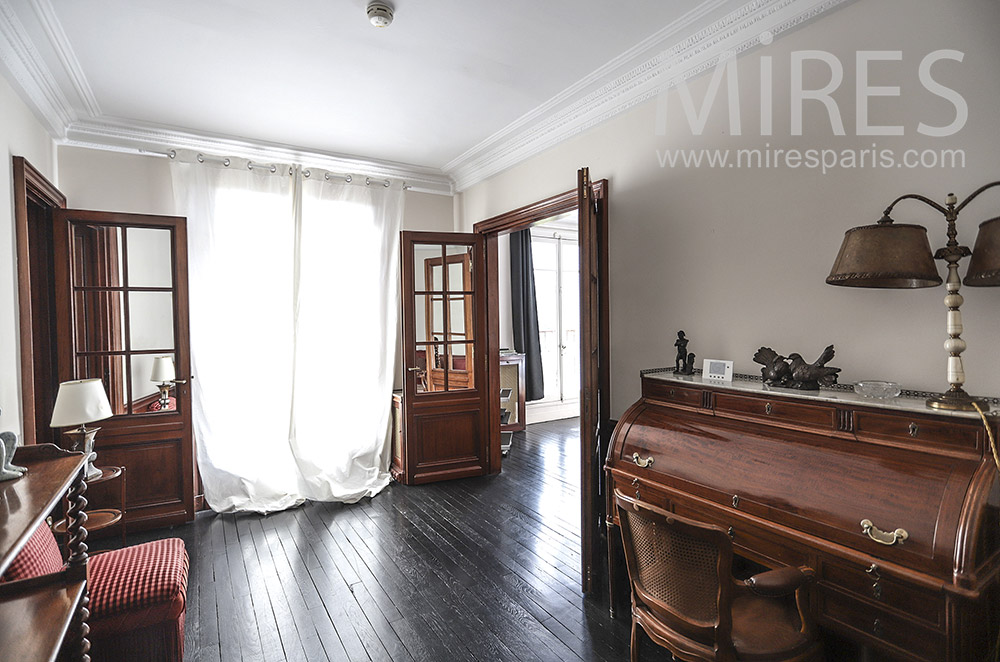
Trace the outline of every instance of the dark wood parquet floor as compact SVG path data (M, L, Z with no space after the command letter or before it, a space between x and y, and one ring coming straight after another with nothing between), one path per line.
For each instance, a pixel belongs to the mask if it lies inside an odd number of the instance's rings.
M605 606L583 596L579 589L580 563L579 433L577 419L534 425L516 436L501 475L420 486L391 485L382 494L354 505L310 503L296 509L266 516L201 514L191 525L130 536L130 543L173 534L185 539L191 559L186 629L186 662L359 661L449 661L493 660L561 662L569 660L619 661L628 659L629 631L627 622L611 621Z

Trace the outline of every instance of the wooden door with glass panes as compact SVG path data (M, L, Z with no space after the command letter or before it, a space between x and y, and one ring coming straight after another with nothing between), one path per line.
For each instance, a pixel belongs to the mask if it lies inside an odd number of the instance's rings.
M394 447L392 473L396 481L412 484L483 475L492 472L488 449L493 431L487 400L490 389L484 378L485 342L486 334L484 269L485 243L479 234L401 232L401 245L404 384L402 408L402 429Z
M178 524L194 518L195 467L192 443L189 368L186 218L58 209L53 213L53 245L59 381L97 377L103 381L114 415L95 424L101 428L96 437L97 466L126 466L127 472L125 515L129 530ZM159 356L174 364L174 380L154 382L154 361Z

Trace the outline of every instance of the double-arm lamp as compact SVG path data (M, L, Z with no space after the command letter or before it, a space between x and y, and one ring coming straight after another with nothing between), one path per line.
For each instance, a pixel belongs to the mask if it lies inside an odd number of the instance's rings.
M926 405L933 408L953 410L974 410L976 403L985 410L990 406L983 401L974 399L962 388L965 378L961 355L967 346L961 335L963 329L960 308L964 299L958 292L963 281L958 277L958 263L963 257L972 256L963 283L968 286L1000 286L1000 217L982 222L973 250L958 244L956 222L959 214L966 205L986 190L1000 185L1000 181L982 186L959 204L955 194L949 193L944 206L918 194L903 195L890 204L877 224L856 227L848 230L827 282L832 285L857 287L902 289L940 286L942 280L934 264L934 259L945 260L948 271L945 283L948 292L944 300L947 310L947 332L949 337L943 345L948 353L947 374L950 389L942 395L929 398ZM947 244L932 254L925 227L919 225L897 224L889 215L898 202L908 199L919 200L943 214L947 223Z

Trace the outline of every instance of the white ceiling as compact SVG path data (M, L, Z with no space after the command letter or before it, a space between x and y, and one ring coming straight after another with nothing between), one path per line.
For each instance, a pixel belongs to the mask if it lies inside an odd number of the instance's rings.
M705 46L706 27L719 32L734 26L759 34L761 23L745 21L765 7L787 20L841 0L756 0L745 7L742 0L507 0L501 2L438 0L394 0L395 22L382 30L368 24L363 0L0 0L0 55L28 102L44 117L56 137L71 142L153 147L187 139L183 146L265 145L294 153L328 155L393 174L412 173L466 185L545 147L575 124L581 127L621 110L597 108L594 91L627 87L644 63L662 61L668 52L675 60Z

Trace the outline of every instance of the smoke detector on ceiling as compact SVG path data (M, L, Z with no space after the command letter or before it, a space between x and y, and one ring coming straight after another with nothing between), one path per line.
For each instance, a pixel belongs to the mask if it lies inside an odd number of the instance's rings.
M381 28L387 27L392 23L393 17L393 10L392 6L384 2L378 0L374 0L367 5L367 14L370 21L373 26Z

